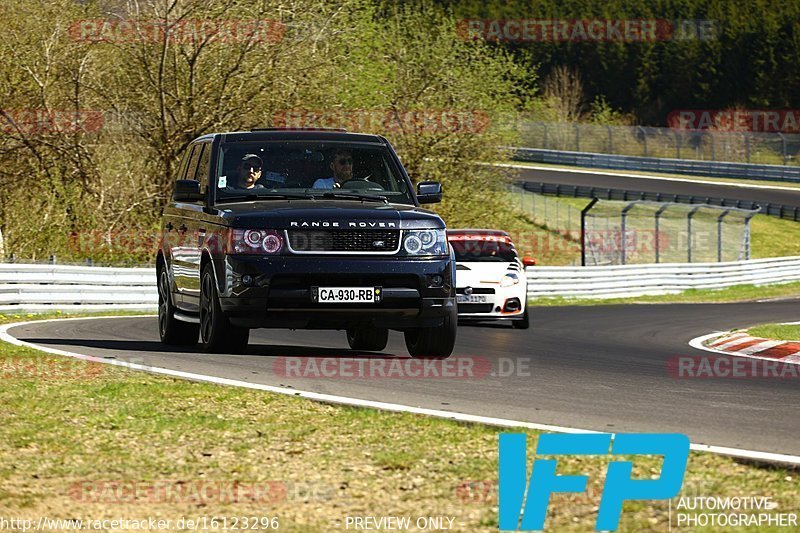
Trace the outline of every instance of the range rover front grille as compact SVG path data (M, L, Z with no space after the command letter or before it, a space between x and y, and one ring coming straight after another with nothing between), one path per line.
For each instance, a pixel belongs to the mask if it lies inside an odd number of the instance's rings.
M399 250L400 240L400 230L287 230L288 242L292 253L357 253L362 252L394 254Z

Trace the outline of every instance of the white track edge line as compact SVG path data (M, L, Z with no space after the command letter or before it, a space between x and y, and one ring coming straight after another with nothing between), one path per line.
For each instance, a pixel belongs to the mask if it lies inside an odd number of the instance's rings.
M595 170L578 167L574 169L568 168L557 168L542 166L532 166L509 163L494 163L489 165L501 167L523 169L549 171L569 173L578 173L629 178L669 181L687 183L745 188L790 191L799 192L800 187L775 186L722 181L712 181L700 179L696 179L633 174L621 172L616 172Z
M29 321L0 325L0 340L19 346L26 347L52 354L158 374L211 383L264 391L325 402L399 412L424 415L464 422L477 423L498 427L521 428L572 434L601 433L597 431L497 418L424 408L299 390L285 387L279 387L168 369L102 358L46 347L20 340L9 334L8 330L15 327L39 323L74 320L109 318L131 318L137 316L116 316L106 317L98 316L54 319ZM689 447L691 450L748 459L796 465L800 465L800 456L693 443ZM155 315L138 315L138 317L151 317Z

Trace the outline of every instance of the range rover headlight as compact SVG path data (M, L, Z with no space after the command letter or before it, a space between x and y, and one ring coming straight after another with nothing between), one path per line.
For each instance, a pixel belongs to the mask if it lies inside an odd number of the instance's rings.
M509 287L518 284L520 280L518 275L514 273L506 273L503 277L500 283L501 287Z
M434 255L439 256L448 254L448 249L445 230L441 229L430 229L426 230L408 230L404 232L403 245L403 249L408 255L419 256L427 256Z
M232 253L243 254L262 254L271 255L279 253L283 247L283 239L281 235L278 231L270 229L266 230L255 230L233 229L231 232L231 241L229 247Z

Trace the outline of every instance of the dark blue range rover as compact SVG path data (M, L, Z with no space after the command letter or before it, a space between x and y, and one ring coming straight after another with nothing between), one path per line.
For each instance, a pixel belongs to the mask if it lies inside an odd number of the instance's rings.
M451 355L456 337L455 262L445 234L445 223L433 212L420 208L420 204L439 202L443 193L439 182L420 182L416 191L392 147L384 137L330 130L269 130L209 134L195 140L188 149L178 171L172 202L164 209L157 264L160 337L164 344L193 345L199 340L207 352L241 352L246 349L250 328L343 329L353 350L384 350L390 329L403 331L409 353L415 357L443 358Z

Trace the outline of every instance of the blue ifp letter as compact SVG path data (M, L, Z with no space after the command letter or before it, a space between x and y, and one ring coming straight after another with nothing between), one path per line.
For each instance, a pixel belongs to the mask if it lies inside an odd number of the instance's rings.
M527 499L524 499L526 466L526 436L522 434L500 434L499 445L500 450L499 467L499 530L543 530L550 495L555 492L582 492L586 490L588 476L559 476L555 474L557 460L536 459L533 467ZM544 434L539 436L536 455L604 455L608 453L611 439L611 434L579 434L575 435L553 434ZM520 513L523 517L520 526Z
M609 464L604 490L599 509L596 530L605 530L612 531L617 529L624 500L668 499L676 495L682 486L688 458L690 444L687 436L682 434L616 434L612 451L613 455L664 455L664 460L661 475L658 480L631 480L632 463L628 461L614 461Z

